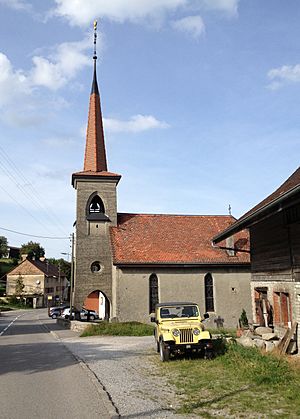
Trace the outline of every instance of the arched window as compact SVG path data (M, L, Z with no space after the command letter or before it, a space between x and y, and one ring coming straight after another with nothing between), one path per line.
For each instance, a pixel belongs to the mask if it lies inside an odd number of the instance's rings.
M105 208L102 200L96 191L90 197L87 203L86 208L86 216L87 220L92 221L106 221L110 219L105 214Z
M98 213L96 214L103 213L104 215L104 211L105 212L103 203L101 199L98 195L95 195L89 204L89 214L93 214Z
M151 274L149 280L149 313L153 313L155 310L155 305L159 303L158 288L158 279L156 274Z
M206 312L210 312L214 311L214 299L213 282L213 278L211 274L209 273L207 273L204 278L205 296L205 310Z

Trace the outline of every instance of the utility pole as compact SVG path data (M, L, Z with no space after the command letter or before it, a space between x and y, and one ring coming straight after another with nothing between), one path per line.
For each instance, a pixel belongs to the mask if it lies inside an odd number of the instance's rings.
M73 289L74 275L74 233L72 233L71 236L71 269L70 288L70 321L72 317L73 293Z

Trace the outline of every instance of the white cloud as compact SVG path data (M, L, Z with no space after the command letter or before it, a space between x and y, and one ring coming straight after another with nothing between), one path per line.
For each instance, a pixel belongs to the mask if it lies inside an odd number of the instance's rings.
M292 66L285 65L279 68L272 69L267 73L268 78L273 81L267 86L267 87L273 90L275 90L283 86L284 84L289 83L296 83L300 82L300 64L296 64L298 65Z
M3 106L15 101L15 97L18 97L29 94L31 93L32 89L28 80L24 72L20 70L14 70L9 60L6 55L0 52L0 110Z
M209 10L214 10L227 13L230 15L237 15L238 11L239 0L200 0L200 4L204 7Z
M82 26L89 24L96 18L104 18L121 23L127 20L132 22L136 22L148 18L155 18L167 12L176 10L178 7L187 5L189 1L187 0L134 0L78 0L55 0L57 6L53 13L53 14L65 17L69 20L70 24Z
M32 68L30 76L33 84L46 87L52 90L56 90L62 87L69 81L76 76L77 72L86 66L91 65L91 59L84 54L84 51L90 47L90 39L85 38L85 41L65 43L58 45L56 50L50 57L46 58L39 56L34 56L33 59L34 67Z
M156 118L150 115L134 115L127 121L109 118L103 118L104 122L105 129L111 132L117 133L124 132L131 132L135 133L150 130L148 129L160 128L160 129L169 127L169 125L165 122L157 120Z
M20 11L24 10L27 11L31 10L32 6L28 3L23 0L0 0L0 6L3 5L10 8L14 10Z
M203 20L200 16L188 16L186 17L172 22L172 27L177 30L188 34L194 36L192 37L197 38L201 36L205 31L205 26Z
M36 109L45 108L49 107L53 110L67 106L66 101L58 97L50 98L40 94L38 87L44 87L50 90L55 91L64 86L71 80L75 78L77 74L83 67L92 65L92 59L85 54L85 50L90 48L90 39L86 38L78 42L63 43L54 47L48 56L36 55L32 58L32 67L27 71L20 69L15 69L7 56L0 52L0 119L10 124L12 121L15 125L26 126L36 123L37 119L41 121L41 117L37 118Z
M95 18L102 18L121 23L128 21L135 23L140 23L150 19L156 22L163 21L168 13L173 13L179 10L213 10L220 12L224 12L230 15L237 15L239 0L145 0L55 0L56 8L52 10L51 15L61 16L67 19L71 25L85 26L90 25Z

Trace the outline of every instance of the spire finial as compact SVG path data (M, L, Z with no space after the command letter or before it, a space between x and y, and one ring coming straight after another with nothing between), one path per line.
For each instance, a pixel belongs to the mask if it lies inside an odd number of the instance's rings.
M97 20L94 20L93 26L94 28L94 50L93 59L96 60L97 58L96 48L97 36Z
M229 213L230 217L232 214L231 210L232 210L230 203L228 209Z
M98 86L97 81L96 70L96 66L97 54L96 50L97 34L97 20L94 20L93 26L94 28L94 50L93 54L94 66L93 81L92 85L91 94L95 93L98 94L99 94Z

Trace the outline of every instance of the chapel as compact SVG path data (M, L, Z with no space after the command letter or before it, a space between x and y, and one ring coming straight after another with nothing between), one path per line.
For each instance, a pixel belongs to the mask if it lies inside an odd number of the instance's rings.
M148 323L157 303L169 301L191 301L199 304L202 313L208 312L210 316L208 323L210 327L236 327L243 309L251 316L249 237L247 231L238 232L216 246L212 246L212 238L232 225L236 220L232 215L191 215L118 213L117 188L122 176L108 169L99 90L96 71L97 52L94 50L94 62L92 86L90 95L83 170L72 174L72 183L77 195L75 244L74 295L74 306L78 308L83 306L97 311L100 318L112 321L137 321Z

